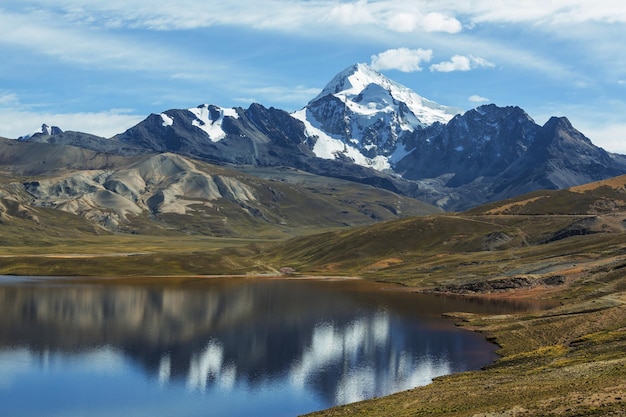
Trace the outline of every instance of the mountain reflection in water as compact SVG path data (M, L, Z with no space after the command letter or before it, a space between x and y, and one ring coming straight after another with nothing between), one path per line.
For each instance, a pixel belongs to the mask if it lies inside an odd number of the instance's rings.
M453 323L440 317L443 311L470 311L501 312L501 307L445 298L380 290L380 284L356 281L327 282L288 280L208 279L126 281L110 280L87 282L47 279L4 283L0 287L0 375L0 400L15 416L20 407L10 408L11 398L36 395L35 389L45 389L43 379L53 386L60 377L65 383L68 397L56 404L52 398L47 406L63 414L73 391L89 392L89 383L63 374L64 369L104 369L117 374L136 373L158 396L158 401L191 401L189 395L201 402L212 396L219 398L224 415L290 415L388 394L428 383L436 376L480 367L494 359L494 347L477 334L455 328ZM38 383L25 388L20 381L34 373ZM52 364L54 375L46 374L44 363ZM298 402L290 408L284 404Z

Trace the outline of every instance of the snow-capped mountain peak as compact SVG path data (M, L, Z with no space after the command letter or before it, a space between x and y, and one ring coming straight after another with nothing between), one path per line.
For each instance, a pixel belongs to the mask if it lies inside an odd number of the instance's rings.
M217 142L224 138L226 135L222 128L224 117L238 118L238 115L235 109L229 108L222 108L217 106L204 104L194 108L188 109L195 117L192 123L193 126L197 127L207 133L212 142ZM164 118L164 125L169 124L170 120Z
M23 141L28 140L36 136L50 136L57 135L63 133L63 130L56 126L50 126L44 123L39 130L36 131L31 134L20 136L17 140Z
M437 122L446 123L456 115L462 113L460 109L441 105L419 95L407 87L389 79L385 76L364 63L358 63L340 72L329 82L318 96L312 100L312 103L328 95L333 95L348 105L355 112L370 116L375 110L391 111L402 103L413 113L417 120L412 120L409 126L405 126L403 130L411 130L415 127L423 127Z
M356 96L370 84L376 84L389 89L391 81L387 79L384 75L374 70L366 64L358 63L345 69L339 73L326 85L322 91L313 101L330 94L338 94L346 96Z
M312 150L318 157L328 159L349 159L360 165L368 166L377 169L386 169L391 167L396 159L407 152L402 142L403 135L439 122L445 124L462 110L444 106L422 97L410 89L389 79L366 64L360 63L347 68L336 75L314 99L302 110L292 115L305 123L308 136L315 137L315 145Z

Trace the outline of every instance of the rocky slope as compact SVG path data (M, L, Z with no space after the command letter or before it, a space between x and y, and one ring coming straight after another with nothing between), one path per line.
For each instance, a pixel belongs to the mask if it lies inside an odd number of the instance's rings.
M138 155L143 153L168 152L217 164L230 164L234 166L289 167L320 175L371 185L416 198L450 211L457 211L538 189L557 189L603 179L626 173L626 156L609 153L596 146L565 118L552 118L543 126L538 125L519 107L482 106L465 112L435 103L392 81L364 64L357 64L342 71L313 99L300 111L290 114L282 110L254 104L247 109L204 105L187 109L173 109L151 115L137 125L110 139L44 127L26 141L63 144L118 155Z
M376 188L304 173L295 169L271 170L272 175L254 175L219 167L171 153L124 156L100 153L65 145L7 140L0 140L0 220L9 224L14 218L27 219L44 225L54 211L62 211L103 230L151 234L168 231L221 236L260 236L279 237L284 233L294 233L298 230L365 224L404 216L431 213L437 210L419 201Z

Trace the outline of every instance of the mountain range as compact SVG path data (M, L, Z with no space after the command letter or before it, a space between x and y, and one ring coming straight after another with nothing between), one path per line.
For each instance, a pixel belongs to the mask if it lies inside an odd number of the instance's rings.
M481 106L463 113L460 109L440 105L383 76L365 64L356 64L339 73L302 109L293 113L255 103L245 109L206 104L188 109L172 109L148 116L145 120L110 139L43 125L40 131L12 140L1 141L0 165L7 175L22 175L30 178L2 183L0 202L10 199L25 207L53 208L73 213L109 230L138 231L130 225L137 216L160 221L163 226L178 228L168 215L195 216L211 226L198 219L187 232L238 234L231 225L249 217L273 226L293 223L326 226L354 225L409 215L442 211L458 211L540 189L560 189L626 174L626 156L599 149L564 117L554 117L541 127L520 107ZM309 221L302 212L295 216L297 205L321 208ZM233 208L227 210L215 201L227 201ZM359 203L360 194L369 196Z
M478 304L516 309L514 314L446 313L464 327L477 330L500 346L500 359L480 370L439 378L424 387L314 415L361 414L385 416L420 412L461 415L623 415L624 405L626 330L626 174L626 157L599 149L564 117L553 117L541 127L518 107L481 106L466 112L433 103L360 64L339 73L307 106L294 114L253 103L248 109L210 105L163 111L110 139L48 126L16 140L0 138L0 266L6 292L1 293L5 332L31 337L47 352L51 343L38 336L55 327L84 329L79 340L65 335L55 343L58 350L89 346L88 336L103 315L120 312L121 331L107 333L135 358L142 337L152 339L161 334L175 364L189 355L179 342L190 341L214 327L213 310L223 321L268 324L267 317L247 315L254 300L238 286L264 281L229 279L234 276L358 277L404 284L398 308L421 308L411 291L478 296ZM198 293L196 285L212 274L226 276L227 297L222 300ZM191 314L187 335L180 333L180 319L155 327L136 318L170 316L173 309ZM278 303L300 309L286 291L271 293L268 314L282 314ZM44 281L31 286L31 276L80 276L77 280ZM142 362L147 372L157 371L162 354ZM322 309L354 309L328 297ZM29 326L17 326L12 318L27 312ZM99 300L88 288L104 285L105 298ZM68 297L45 300L48 294L69 289ZM309 324L292 320L296 337ZM168 286L177 296L164 299L161 289ZM223 314L224 306L232 304L240 314ZM370 297L367 291L354 291L354 300ZM233 347L250 346L234 336ZM160 331L138 334L137 328ZM121 297L110 291L119 284ZM172 378L187 374L174 370Z

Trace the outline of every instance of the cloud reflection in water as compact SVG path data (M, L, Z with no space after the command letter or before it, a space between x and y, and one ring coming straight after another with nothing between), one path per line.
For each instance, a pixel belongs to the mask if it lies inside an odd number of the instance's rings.
M43 285L37 284L0 286L0 372L11 376L0 380L7 397L18 396L16 380L27 374L35 378L62 378L70 398L72 390L95 391L91 395L100 395L102 386L89 387L90 376L70 384L76 369L88 376L93 369L105 368L119 378L140 379L160 390L147 395L156 395L162 402L182 389L189 395L201 395L218 403L221 410L235 407L256 410L262 403L284 408L292 401L291 415L388 394L428 383L437 376L481 366L493 358L493 349L478 335L456 329L451 322L442 320L438 311L458 311L465 307L436 305L441 301L405 294L353 289L365 283L337 284L322 282L203 280L185 285ZM10 365L14 358L24 358L25 351L29 360L16 368ZM54 373L46 373L44 363L54 363ZM174 401L186 401L184 395ZM27 390L24 395L38 394Z

